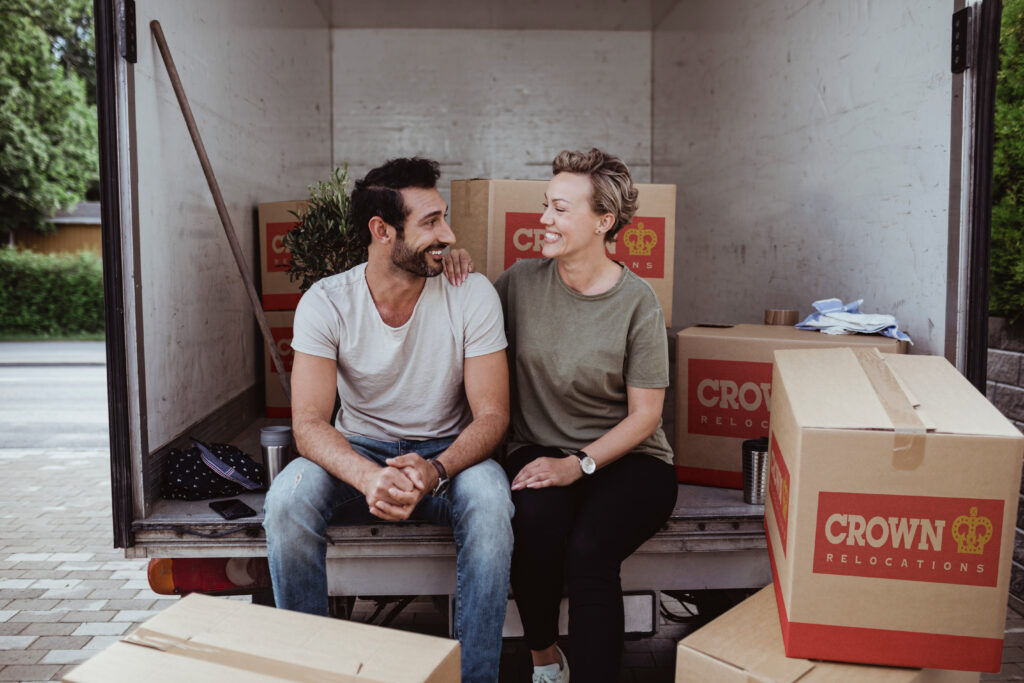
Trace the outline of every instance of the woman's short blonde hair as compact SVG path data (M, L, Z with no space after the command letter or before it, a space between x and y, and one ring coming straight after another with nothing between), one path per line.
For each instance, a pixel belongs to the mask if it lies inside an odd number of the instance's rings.
M552 171L555 175L564 172L586 175L590 179L592 188L591 205L592 210L599 215L612 214L615 220L614 226L604 234L605 242L612 242L621 228L630 223L636 213L638 191L633 183L629 168L619 157L607 154L595 147L586 152L564 150L557 155L552 163Z

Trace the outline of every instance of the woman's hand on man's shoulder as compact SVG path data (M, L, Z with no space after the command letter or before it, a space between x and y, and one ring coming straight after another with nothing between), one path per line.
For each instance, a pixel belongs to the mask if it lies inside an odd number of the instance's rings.
M442 260L444 274L451 284L458 286L464 283L470 273L474 272L474 264L467 250L456 248L451 248L449 252L443 255Z

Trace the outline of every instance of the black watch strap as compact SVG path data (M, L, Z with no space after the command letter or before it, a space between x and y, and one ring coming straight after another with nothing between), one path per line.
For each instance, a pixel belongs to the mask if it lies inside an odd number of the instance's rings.
M443 464L435 458L429 461L437 471L438 475L438 481L431 494L436 495L444 490L448 483L449 479L447 472Z

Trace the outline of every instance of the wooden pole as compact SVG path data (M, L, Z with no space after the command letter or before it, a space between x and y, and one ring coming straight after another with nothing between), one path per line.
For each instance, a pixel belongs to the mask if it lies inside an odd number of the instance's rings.
M155 20L149 23L164 62L187 127L214 200L215 205L238 268L241 275L256 318L275 367L286 397L290 404L290 386L281 357L274 340L250 275L246 269L246 263L228 212L193 115L159 22Z

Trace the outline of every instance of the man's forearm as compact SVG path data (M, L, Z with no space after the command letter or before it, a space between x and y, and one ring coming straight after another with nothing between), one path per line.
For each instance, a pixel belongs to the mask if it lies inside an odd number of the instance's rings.
M346 438L333 426L317 417L293 421L293 427L298 451L304 457L314 462L336 478L349 484L365 493L366 482L380 467L354 450Z
M500 445L506 434L509 422L507 414L489 413L475 418L451 445L448 449L438 456L449 477L453 477L459 472L486 459Z

